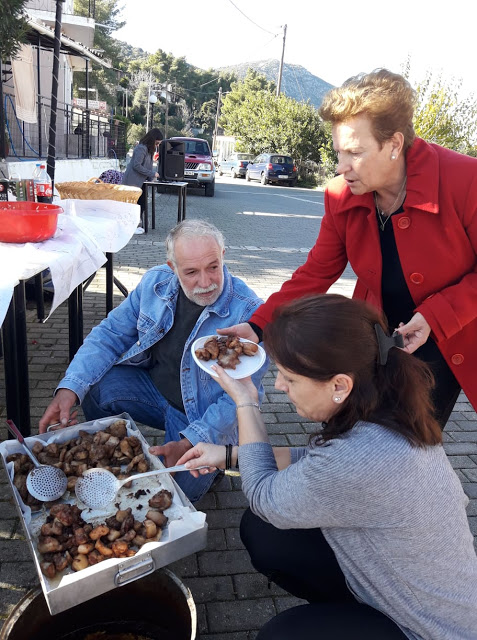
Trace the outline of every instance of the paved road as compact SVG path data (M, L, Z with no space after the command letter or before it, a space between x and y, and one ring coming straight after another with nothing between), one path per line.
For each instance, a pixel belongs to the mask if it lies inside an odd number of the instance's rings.
M225 236L227 248L226 259L234 274L244 278L264 297L268 297L304 261L318 234L324 210L323 192L306 189L268 185L264 186L257 182L248 183L243 179L234 179L224 176L216 180L215 198L205 198L199 190L194 190L187 200L187 216L208 220L221 229ZM174 219L174 213L170 211L176 203L174 194L159 197L158 211L165 209L164 214L159 213L156 217L156 236L164 239ZM345 293L353 290L355 276L349 267L332 290ZM151 234L140 237L139 243L150 241ZM122 263L125 254L124 250L119 257Z
M294 248L309 247L316 234L324 212L323 192L269 185L264 186L256 182L247 183L244 179L232 179L224 176L217 179L215 198L208 198L192 195L187 201L187 217L207 218L222 229L226 236L228 243L232 245L252 245L257 244L278 248Z
M201 193L188 195L187 216L208 219L222 229L226 237L226 261L233 273L242 277L264 298L277 289L305 259L316 238L323 213L323 196L322 192L293 188L267 186L224 177L218 179L215 198L205 198ZM246 501L240 489L240 480L226 478L196 506L206 512L209 529L207 549L175 563L170 567L192 591L198 612L198 637L202 640L253 640L258 630L271 616L299 602L276 587L268 588L266 581L253 570L238 534L238 526ZM68 363L68 334L66 305L62 305L45 325L36 323L33 307L28 314L28 334L32 417L37 423ZM0 619L5 618L30 587L38 582L10 496L4 473L0 471ZM463 393L444 433L446 451L470 499L468 514L473 533L477 535L477 417ZM157 199L157 228L146 235L134 236L130 242L116 257L116 275L131 289L136 285L145 270L165 260L164 239L176 216L176 195L164 195ZM270 371L265 380L266 399L262 413L273 445L303 446L317 426L297 416L285 396L274 389L274 372ZM84 296L85 333L104 318L104 274L101 270ZM334 290L350 295L355 278L348 268ZM2 426L5 417L4 390L0 387L0 438L6 438L6 431ZM162 439L155 430L144 428L144 433L151 443L157 443ZM123 300L119 294L115 296L115 305Z

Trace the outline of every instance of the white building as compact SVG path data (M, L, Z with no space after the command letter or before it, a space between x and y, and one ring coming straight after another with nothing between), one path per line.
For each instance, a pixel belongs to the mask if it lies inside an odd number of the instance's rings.
M213 151L214 157L218 163L227 159L235 150L236 138L232 136L218 135L217 134L215 142L215 148Z
M66 0L63 4L59 74L58 79L58 97L56 135L56 156L59 160L75 158L108 157L111 144L112 122L98 114L91 114L91 105L87 111L72 106L72 92L73 72L91 70L93 64L111 68L110 62L102 58L100 53L91 48L94 40L95 18L74 15L73 0ZM30 159L33 164L40 159L45 160L48 152L48 135L50 120L54 35L56 0L28 0L26 4L27 21L30 28L27 34L27 42L32 47L34 90L36 97L36 122L26 122L19 119L16 112L16 94L10 61L2 61L2 85L3 99L0 108L4 110L7 134L8 162L17 162L19 174L25 177L31 175L32 169L24 159ZM81 179L82 172L75 178L69 168L67 176L58 179ZM56 162L58 174L63 173L60 162ZM101 173L98 166L93 173ZM111 167L111 158L105 164Z

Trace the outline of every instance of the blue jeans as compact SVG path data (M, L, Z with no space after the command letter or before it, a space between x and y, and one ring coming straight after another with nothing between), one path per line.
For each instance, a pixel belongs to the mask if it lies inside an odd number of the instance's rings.
M138 367L126 365L118 365L111 368L98 383L92 386L82 403L82 408L87 421L117 415L123 412L129 413L133 420L165 431L164 443L181 440L180 432L189 425L185 414L171 406L156 388L147 370ZM210 488L218 472L211 473L194 478L189 472L180 472L175 474L174 479L192 503L199 500Z

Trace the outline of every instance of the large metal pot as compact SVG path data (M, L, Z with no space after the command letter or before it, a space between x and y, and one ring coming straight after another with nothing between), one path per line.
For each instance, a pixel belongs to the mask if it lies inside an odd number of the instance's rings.
M166 569L161 569L145 577L113 590L51 617L40 586L31 591L20 601L6 621L0 633L0 640L84 640L88 634L104 632L104 639L122 634L130 634L134 637L143 637L149 640L194 640L196 636L196 608L190 592L174 574Z

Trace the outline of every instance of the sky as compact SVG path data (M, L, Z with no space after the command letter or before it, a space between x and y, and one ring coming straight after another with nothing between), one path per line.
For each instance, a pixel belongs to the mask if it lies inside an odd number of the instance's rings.
M313 74L334 85L339 85L350 76L380 67L399 72L409 55L411 62L411 81L415 84L423 79L427 70L442 74L443 81L462 78L463 94L477 93L475 15L475 0L455 0L444 4L442 0L401 0L392 3L381 0L277 0L273 1L249 0L124 0L123 18L126 26L113 35L118 38L152 53L159 48L177 57L184 56L189 63L204 69L221 67L236 63L269 59L280 59L283 45L283 25L287 25L284 62L301 65Z

